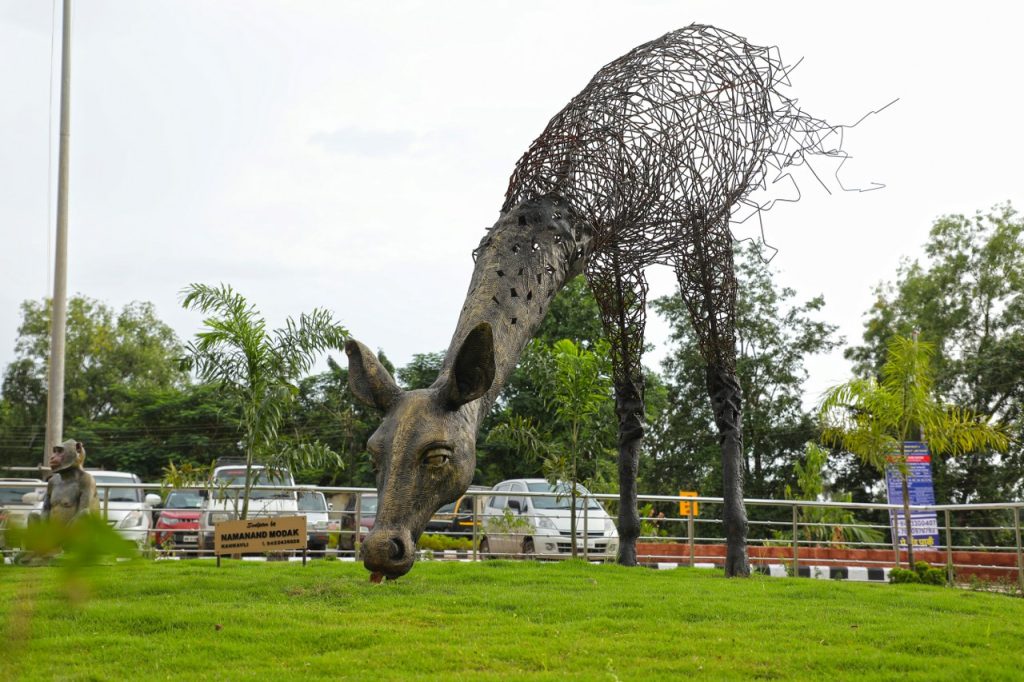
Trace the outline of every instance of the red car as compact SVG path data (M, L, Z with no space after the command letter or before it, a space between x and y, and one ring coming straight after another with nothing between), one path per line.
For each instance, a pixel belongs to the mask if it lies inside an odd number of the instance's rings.
M192 549L198 548L198 535L201 498L198 491L184 491L178 490L170 493L162 506L155 525L154 543L158 546Z

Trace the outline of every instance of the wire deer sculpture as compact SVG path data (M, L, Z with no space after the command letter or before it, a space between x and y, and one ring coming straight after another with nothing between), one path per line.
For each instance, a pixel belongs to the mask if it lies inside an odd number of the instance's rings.
M367 348L354 340L346 344L353 394L385 412L382 424L367 444L377 472L379 503L375 527L364 545L364 563L376 579L403 576L415 561L415 543L434 510L465 492L475 469L475 435L559 290L575 275L584 273L599 305L604 329L611 345L618 438L620 564L634 565L640 525L636 501L636 476L644 426L644 395L641 363L647 290L644 268L658 263L673 267L706 364L706 380L722 451L726 576L748 576L747 521L743 501L742 400L736 369L735 312L736 291L730 223L741 205L760 210L749 194L766 186L771 172L802 164L810 154L846 158L841 149L827 149L826 140L840 129L806 114L780 91L790 75L774 48L757 47L731 32L693 24L638 47L602 68L588 85L555 116L515 166L499 219L474 251L475 268L462 311L438 379L430 388L403 392Z

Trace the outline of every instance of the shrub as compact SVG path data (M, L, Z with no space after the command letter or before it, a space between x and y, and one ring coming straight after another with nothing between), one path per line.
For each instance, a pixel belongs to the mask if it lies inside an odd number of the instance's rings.
M889 582L893 584L910 583L921 583L921 578L915 571L899 568L894 568L890 570L889 577Z
M456 550L472 550L472 542L469 538L457 537L451 537L443 535L436 535L426 534L421 536L417 544L420 549L433 551Z
M914 566L914 570L896 568L890 569L889 580L891 584L905 583L920 583L941 586L945 585L946 581L945 572L941 569L933 567L925 561L917 561Z

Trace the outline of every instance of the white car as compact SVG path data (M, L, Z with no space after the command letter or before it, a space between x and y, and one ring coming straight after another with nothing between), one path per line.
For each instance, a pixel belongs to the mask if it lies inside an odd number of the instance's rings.
M524 556L542 558L555 558L570 555L572 550L570 485L563 482L553 485L546 479L505 480L492 488L494 494L485 499L483 533L479 551L485 556ZM585 547L588 558L603 560L614 559L617 555L619 539L614 522L597 500L589 499L585 508L582 496L590 493L578 484L576 543L579 556L583 556ZM521 493L550 493L544 496L525 496Z
M96 486L100 512L111 526L123 537L142 547L148 543L153 525L153 508L162 502L158 494L144 494L141 479L134 473L86 469L93 478ZM136 487L109 487L110 484L117 485L131 484Z
M30 517L40 513L42 496L45 492L45 482L39 479L21 478L0 478L0 547L5 546L4 529L9 528L24 528L27 524Z
M331 531L336 535L341 525L336 521L332 521L329 517L330 507L323 493L315 491L299 491L297 495L298 499L298 511L306 517L307 535L307 549L312 552L322 552L327 548Z
M240 486L245 486L246 468L244 464L227 464L215 468L207 489L200 492L203 498L199 521L199 545L201 550L212 552L215 546L214 528L217 523L240 518L244 500ZM299 514L296 492L289 490L262 490L251 490L248 508L248 518L287 516L295 516ZM288 470L269 470L261 465L253 465L254 486L267 486L294 487L294 479Z

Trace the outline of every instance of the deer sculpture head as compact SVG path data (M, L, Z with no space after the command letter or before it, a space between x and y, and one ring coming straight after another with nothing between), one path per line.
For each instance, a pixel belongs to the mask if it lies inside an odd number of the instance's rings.
M494 343L490 324L481 323L470 331L461 344L450 367L443 369L437 381L429 388L403 391L367 347L356 341L349 341L345 347L349 365L349 386L359 400L382 411L384 415L382 423L368 441L367 448L373 461L378 492L378 508L373 529L363 544L364 565L374 577L398 578L408 572L415 561L416 544L431 516L442 505L454 501L467 490L475 470L475 446L480 398L488 391L495 379Z

